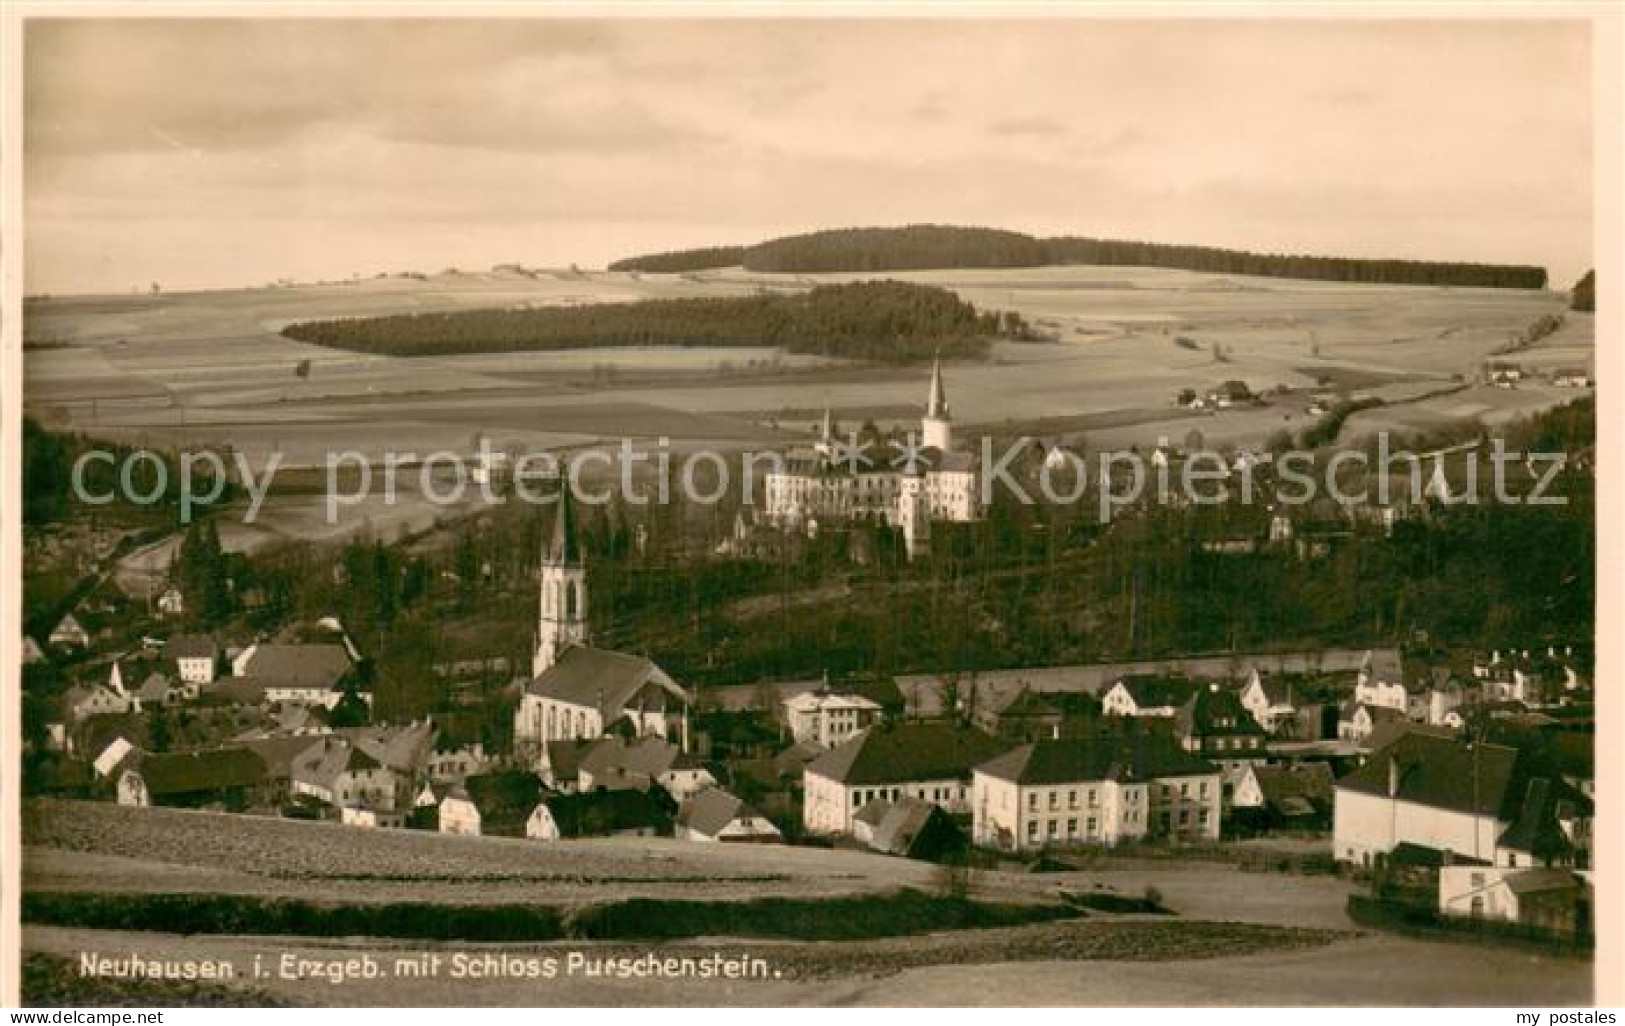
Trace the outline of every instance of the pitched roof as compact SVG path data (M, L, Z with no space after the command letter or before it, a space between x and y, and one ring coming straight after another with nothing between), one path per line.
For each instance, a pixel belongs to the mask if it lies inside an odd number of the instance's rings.
M1176 711L1175 720L1181 733L1202 736L1213 734L1233 735L1240 734L1260 735L1264 732L1252 715L1241 702L1238 693L1211 683L1208 687L1199 689Z
M650 828L663 832L670 826L671 818L652 792L632 789L547 796L544 801L561 836L569 838L595 836L626 830Z
M1061 710L1042 695L1023 684L998 710L998 715L1002 718L1024 718L1031 717L1048 718L1062 715Z
M577 739L550 739L545 744L546 759L552 776L558 780L574 780L578 776L581 757L594 741Z
M365 771L380 768L379 761L342 738L328 735L293 759L291 775L295 780L329 787L342 773Z
M1497 847L1533 854L1536 858L1545 859L1565 856L1573 852L1573 847L1557 818L1557 802L1553 795L1552 782L1544 778L1529 780L1517 818L1510 823L1497 840Z
M1491 744L1472 745L1413 731L1405 734L1369 758L1365 764L1336 782L1339 789L1387 797L1393 784L1395 799L1450 811L1493 816L1501 810L1518 753L1512 748Z
M1217 773L1216 766L1180 748L1172 738L1160 733L1138 732L1131 734L1097 734L1092 736L1041 740L1021 746L976 767L979 773L1023 785L1038 785L1107 780L1134 781Z
M758 813L741 799L719 788L707 787L692 796L682 805L677 818L678 825L711 837L717 836L728 824L741 817L760 817Z
M618 780L629 780L640 783L654 780L671 769L680 768L683 754L679 748L661 738L647 736L628 741L616 736L605 736L594 741L579 755L579 771L589 773L593 778L594 786L612 786Z
M633 696L649 683L686 702L690 696L651 660L637 656L579 645L566 649L555 664L529 683L526 689L528 693L598 710L607 725L615 719Z
M243 677L271 686L296 687L334 687L354 667L348 649L343 645L334 643L300 644L266 643L256 646L244 669Z
M884 798L876 798L862 805L854 812L853 817L854 822L861 822L873 827L882 822L891 807L891 802Z
M908 856L913 852L915 841L937 816L947 818L947 813L931 802L916 797L904 797L890 805L880 822L875 825L870 843L876 849L897 855Z
M1199 685L1188 677L1173 675L1143 674L1130 674L1121 678L1116 682L1124 687L1138 708L1178 707L1190 698Z
M1588 886L1585 880L1570 870L1561 868L1531 868L1507 874L1503 877L1503 881L1510 890L1519 895L1564 890L1582 890Z
M173 659L192 658L215 658L218 653L218 647L213 638L204 634L182 634L171 637L164 647L165 655Z
M868 728L808 764L805 772L850 785L969 778L972 768L1001 751L1004 743L978 730L933 723L884 724Z
M1334 799L1335 781L1329 765L1323 762L1308 762L1289 766L1253 766L1251 770L1266 804L1275 804L1294 799L1306 799L1312 802L1328 802Z
M145 701L162 701L167 697L172 681L168 676L159 671L152 671L134 692L135 696Z
M238 743L259 755L266 766L268 775L273 779L287 779L292 775L293 765L299 755L324 744L323 739L310 736L291 736L273 735L264 737L242 738Z
M463 783L463 792L480 812L482 832L490 832L493 826L518 824L527 820L545 795L545 788L539 777L527 771L505 771L468 777Z
M144 755L140 762L138 771L150 795L180 794L221 789L253 786L267 779L267 766L258 754L247 748L222 748L218 749Z

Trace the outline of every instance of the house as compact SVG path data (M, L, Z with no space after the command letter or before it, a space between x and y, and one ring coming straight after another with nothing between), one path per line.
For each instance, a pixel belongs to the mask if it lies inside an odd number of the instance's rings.
M428 761L427 768L429 779L435 783L453 783L460 782L473 775L483 772L488 762L483 742L475 741L459 741L441 733L436 738L433 751Z
M389 811L402 804L399 793L402 782L398 775L372 755L341 737L329 735L318 740L293 760L291 771L291 792L295 797L304 795L336 808L362 806Z
M1558 387L1579 388L1590 388L1594 383L1590 373L1583 368L1562 368L1551 372L1551 382Z
M263 689L263 700L271 704L284 703L320 705L330 709L343 698L347 684L352 684L355 665L349 646L338 643L264 643L251 646L239 655L233 666L234 675Z
M31 635L23 634L21 643L20 658L21 664L25 666L37 664L46 661L46 656L43 650Z
M1184 749L1209 761L1228 771L1266 758L1264 731L1244 705L1236 692L1211 682L1206 688L1197 690L1177 711L1174 718L1174 734Z
M184 700L188 697L186 688L159 670L152 670L130 695L136 712Z
M1060 736L1067 717L1060 705L1024 684L1002 702L979 704L974 717L978 726L993 735L1013 741L1032 741Z
M81 649L89 648L92 638L71 611L63 616L48 636L48 646L60 649L76 648Z
M879 798L857 811L856 820L866 824L860 839L873 850L901 857L938 862L961 856L967 846L966 833L951 816L935 803L912 797L902 797L895 802Z
M1340 707L1337 733L1339 739L1356 743L1367 743L1381 725L1407 721L1403 708L1398 709L1387 705L1372 705L1363 703L1351 698Z
M134 704L127 694L106 684L74 685L63 693L61 701L64 722L70 727L75 726L94 716L107 715L120 715L131 711Z
M1516 868L1550 858L1588 864L1592 802L1558 778L1542 776L1533 759L1511 746L1459 741L1412 729L1368 758L1365 764L1335 783L1334 853L1340 861L1367 869L1379 863L1398 845L1406 842L1478 861ZM1551 824L1554 819L1564 838L1560 845L1552 836Z
M98 778L115 779L126 761L134 755L138 755L136 748L124 736L118 736L111 741L93 761L92 768Z
M1254 396L1250 389L1244 381L1232 379L1222 383L1216 388L1209 391L1206 396L1207 404L1212 408L1224 409L1253 402Z
M595 743L590 740L564 738L547 740L541 745L537 771L550 788L557 791L568 793L579 789L579 767L581 756Z
M490 774L471 776L460 785L452 785L439 803L439 832L469 836L496 836L519 837L531 836L532 820L540 806L546 789L539 777L529 771L504 771Z
M1330 764L1323 762L1302 762L1291 765L1248 765L1240 771L1232 790L1231 809L1237 820L1257 829L1284 828L1304 830L1322 830L1330 827L1335 803L1335 780Z
M1568 868L1533 868L1513 869L1476 865L1445 865L1438 870L1438 907L1441 914L1509 922L1564 937L1591 936L1594 898L1591 882Z
M879 703L860 695L835 693L826 689L791 696L781 703L785 723L795 741L812 743L826 749L833 748L880 720L885 713Z
M629 741L617 736L596 739L580 753L577 763L577 788L581 791L633 789L646 790L653 786L663 787L678 804L703 788L713 786L718 783L706 768L676 746L658 737L639 737Z
M166 617L177 617L183 614L185 607L184 594L178 586L168 585L158 596L156 600L156 608L160 615Z
M632 836L649 837L670 835L673 820L664 793L655 791L621 790L546 796L537 808L527 827L526 837L542 840L611 836Z
M215 682L220 654L219 649L213 638L199 634L183 634L172 637L165 646L164 655L175 664L177 678L186 683L201 687Z
M809 762L803 772L803 824L811 834L850 834L853 814L865 803L882 797L895 801L909 795L933 802L954 814L969 813L969 792L973 767L1003 750L1006 744L979 730L936 723L880 723Z
M1128 675L1118 679L1102 697L1102 713L1109 716L1144 717L1173 717L1178 709L1186 703L1198 688L1198 683L1181 675L1147 675Z
M1112 845L1140 838L1217 839L1220 831L1222 790L1220 768L1183 749L1165 734L1146 731L1098 733L1090 737L1042 740L1019 747L975 767L972 789L973 836L977 844L1009 850L1038 850L1049 846Z
M250 805L258 792L267 782L266 765L256 753L246 747L226 747L216 749L160 754L143 754L119 776L117 802L124 805L199 808L217 808L238 812Z
M1253 668L1238 694L1242 705L1266 733L1275 734L1295 719L1298 706L1294 680L1278 674L1268 674Z
M763 815L734 795L715 787L706 787L691 795L681 806L675 824L675 835L680 839L698 842L755 843L781 843L783 839L780 830Z

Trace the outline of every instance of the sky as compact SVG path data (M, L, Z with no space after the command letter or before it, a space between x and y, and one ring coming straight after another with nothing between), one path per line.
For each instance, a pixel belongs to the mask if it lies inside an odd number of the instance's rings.
M1562 288L1592 264L1591 30L1583 21L1269 20L1052 18L549 19L32 19L25 29L25 287L30 294L221 286L518 262L531 267L599 267L622 256L831 227L932 222L1288 252L1543 264Z

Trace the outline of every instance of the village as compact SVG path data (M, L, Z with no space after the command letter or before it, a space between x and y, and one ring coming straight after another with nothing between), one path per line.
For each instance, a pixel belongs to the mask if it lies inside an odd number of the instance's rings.
M576 504L564 483L536 576L532 664L490 698L512 721L501 741L458 712L394 722L375 717L372 660L336 615L287 624L272 637L178 629L198 596L172 584L114 634L94 635L69 611L45 639L24 641L32 663L66 658L77 668L46 726L31 794L140 807L172 807L333 822L350 828L553 841L597 837L853 848L960 868L1077 868L1102 852L1193 853L1301 873L1343 874L1358 883L1349 914L1369 924L1477 931L1580 947L1590 942L1594 697L1589 639L1467 652L1426 645L1120 664L901 675L864 671L698 692L645 655L594 646L594 580ZM843 504L832 469L812 467L816 489L777 485L772 518L804 533L812 501L818 517ZM957 504L925 501L898 519L911 559L928 550L930 518L962 519ZM950 447L940 371L934 371L928 413L939 452ZM828 458L829 428L809 459Z

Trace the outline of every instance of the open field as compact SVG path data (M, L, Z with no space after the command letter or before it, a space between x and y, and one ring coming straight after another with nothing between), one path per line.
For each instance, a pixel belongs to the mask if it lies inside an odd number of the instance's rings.
M279 450L286 466L320 466L329 450L354 450L376 460L387 450L470 452L477 431L499 446L584 449L623 437L726 448L776 446L804 436L814 412L827 404L847 419L911 420L923 399L924 373L918 369L870 369L760 349L617 349L405 359L361 355L296 343L276 333L292 320L521 304L568 304L641 298L742 295L761 289L799 289L859 275L760 275L734 269L688 275L467 273L318 285L127 297L61 297L29 305L25 404L48 422L140 444L185 447L232 445L257 465ZM1577 392L1534 384L1510 391L1484 389L1411 403L1477 372L1483 361L1539 317L1564 310L1562 297L1550 292L1350 285L1136 268L1053 267L1016 270L895 273L892 277L948 287L982 308L1014 309L1059 340L1049 343L998 342L988 363L948 368L948 397L963 438L979 427L1087 434L1093 447L1144 445L1199 429L1209 444L1256 442L1283 428L1295 432L1310 424L1304 401L1194 415L1171 405L1175 393L1239 377L1257 391L1283 386L1304 392L1341 386L1380 396L1389 404L1352 421L1355 430L1427 427L1462 419L1504 419L1564 402ZM1541 367L1591 366L1592 317L1570 313L1561 331L1513 357ZM311 525L285 502L262 517L263 532L302 536ZM370 513L346 512L342 530Z
M1021 1004L1317 1004L1582 1003L1591 995L1591 964L1475 945L1427 942L1359 931L1342 912L1349 885L1335 878L1241 873L1222 863L1114 860L1113 867L1057 874L978 872L971 887L977 901L1052 902L1062 893L1108 888L1132 896L1154 885L1177 917L1090 914L1082 919L985 929L955 929L914 937L832 942L714 936L661 943L586 940L486 943L408 939L173 934L28 924L24 951L77 960L80 952L231 961L241 976L228 986L296 1004L676 1004L785 1005L1010 1003L1011 963L1021 963ZM387 903L578 908L645 896L693 904L778 896L811 901L932 886L930 865L863 853L774 846L694 845L669 840L615 839L545 844L520 840L451 837L246 817L82 803L33 801L26 809L24 883L29 893L250 895L342 905ZM422 953L535 957L750 955L768 960L769 978L746 980L640 980L564 974L555 979L372 979L333 984L306 979L246 978L256 955L273 967L282 955L323 960L370 955L384 963Z

